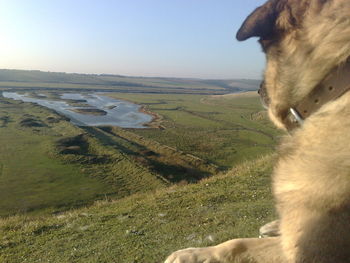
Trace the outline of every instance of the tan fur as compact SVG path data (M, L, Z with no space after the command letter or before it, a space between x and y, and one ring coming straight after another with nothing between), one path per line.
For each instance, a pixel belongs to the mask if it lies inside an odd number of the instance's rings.
M279 149L280 159L274 170L273 189L280 220L280 237L261 239L236 239L208 248L182 250L174 253L167 259L167 263L195 262L246 263L350 263L350 91L336 100L328 103L306 120L303 126L284 139ZM309 93L335 66L343 64L350 55L350 0L269 0L260 16L264 16L273 7L278 14L274 22L274 33L262 38L256 30L242 38L243 40L252 36L260 36L262 45L267 56L267 62L265 74L265 86L270 99L269 116L278 127L284 128L282 121L288 109ZM253 23L248 21L247 27Z

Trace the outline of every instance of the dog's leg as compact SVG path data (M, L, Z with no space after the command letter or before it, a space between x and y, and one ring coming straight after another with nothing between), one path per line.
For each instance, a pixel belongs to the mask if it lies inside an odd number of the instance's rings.
M175 252L169 256L165 263L282 263L286 262L283 255L280 245L280 237L262 238L256 238L236 239L225 242L216 246L201 248L189 248Z

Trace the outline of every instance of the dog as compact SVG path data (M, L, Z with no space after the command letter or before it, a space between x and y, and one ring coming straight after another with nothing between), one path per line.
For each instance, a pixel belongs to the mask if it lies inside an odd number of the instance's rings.
M229 263L233 262L250 263L350 263L350 91L350 0L270 0L255 10L244 22L236 36L239 42L257 36L266 56L266 67L260 93L268 107L269 117L276 126L289 132L283 139L279 148L279 159L273 173L273 192L279 217L279 237L234 239L215 246L203 248L191 248L178 251L169 256L165 263L196 263L200 262L211 263Z

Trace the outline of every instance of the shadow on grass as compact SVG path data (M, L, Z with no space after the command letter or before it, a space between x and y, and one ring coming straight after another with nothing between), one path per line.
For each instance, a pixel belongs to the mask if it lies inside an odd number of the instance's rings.
M0 127L2 128L7 127L7 126L9 122L13 122L9 116L3 116L1 117L0 118Z
M111 132L110 127L83 127L84 130L99 140L102 144L110 146L122 152L130 157L138 164L145 167L171 182L176 183L182 182L189 183L193 183L211 175L209 172L205 172L195 167L186 166L176 163L176 157L167 155L151 150L145 146L130 140L118 136ZM121 144L121 143L116 140L123 140L129 147Z

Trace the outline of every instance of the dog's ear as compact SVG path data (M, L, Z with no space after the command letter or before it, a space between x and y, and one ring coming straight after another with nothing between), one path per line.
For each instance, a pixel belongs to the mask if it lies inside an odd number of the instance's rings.
M238 41L243 41L251 37L256 37L267 38L272 35L274 30L277 17L279 12L278 10L279 0L270 0L262 6L258 7L255 11L248 16L237 33L236 37Z

